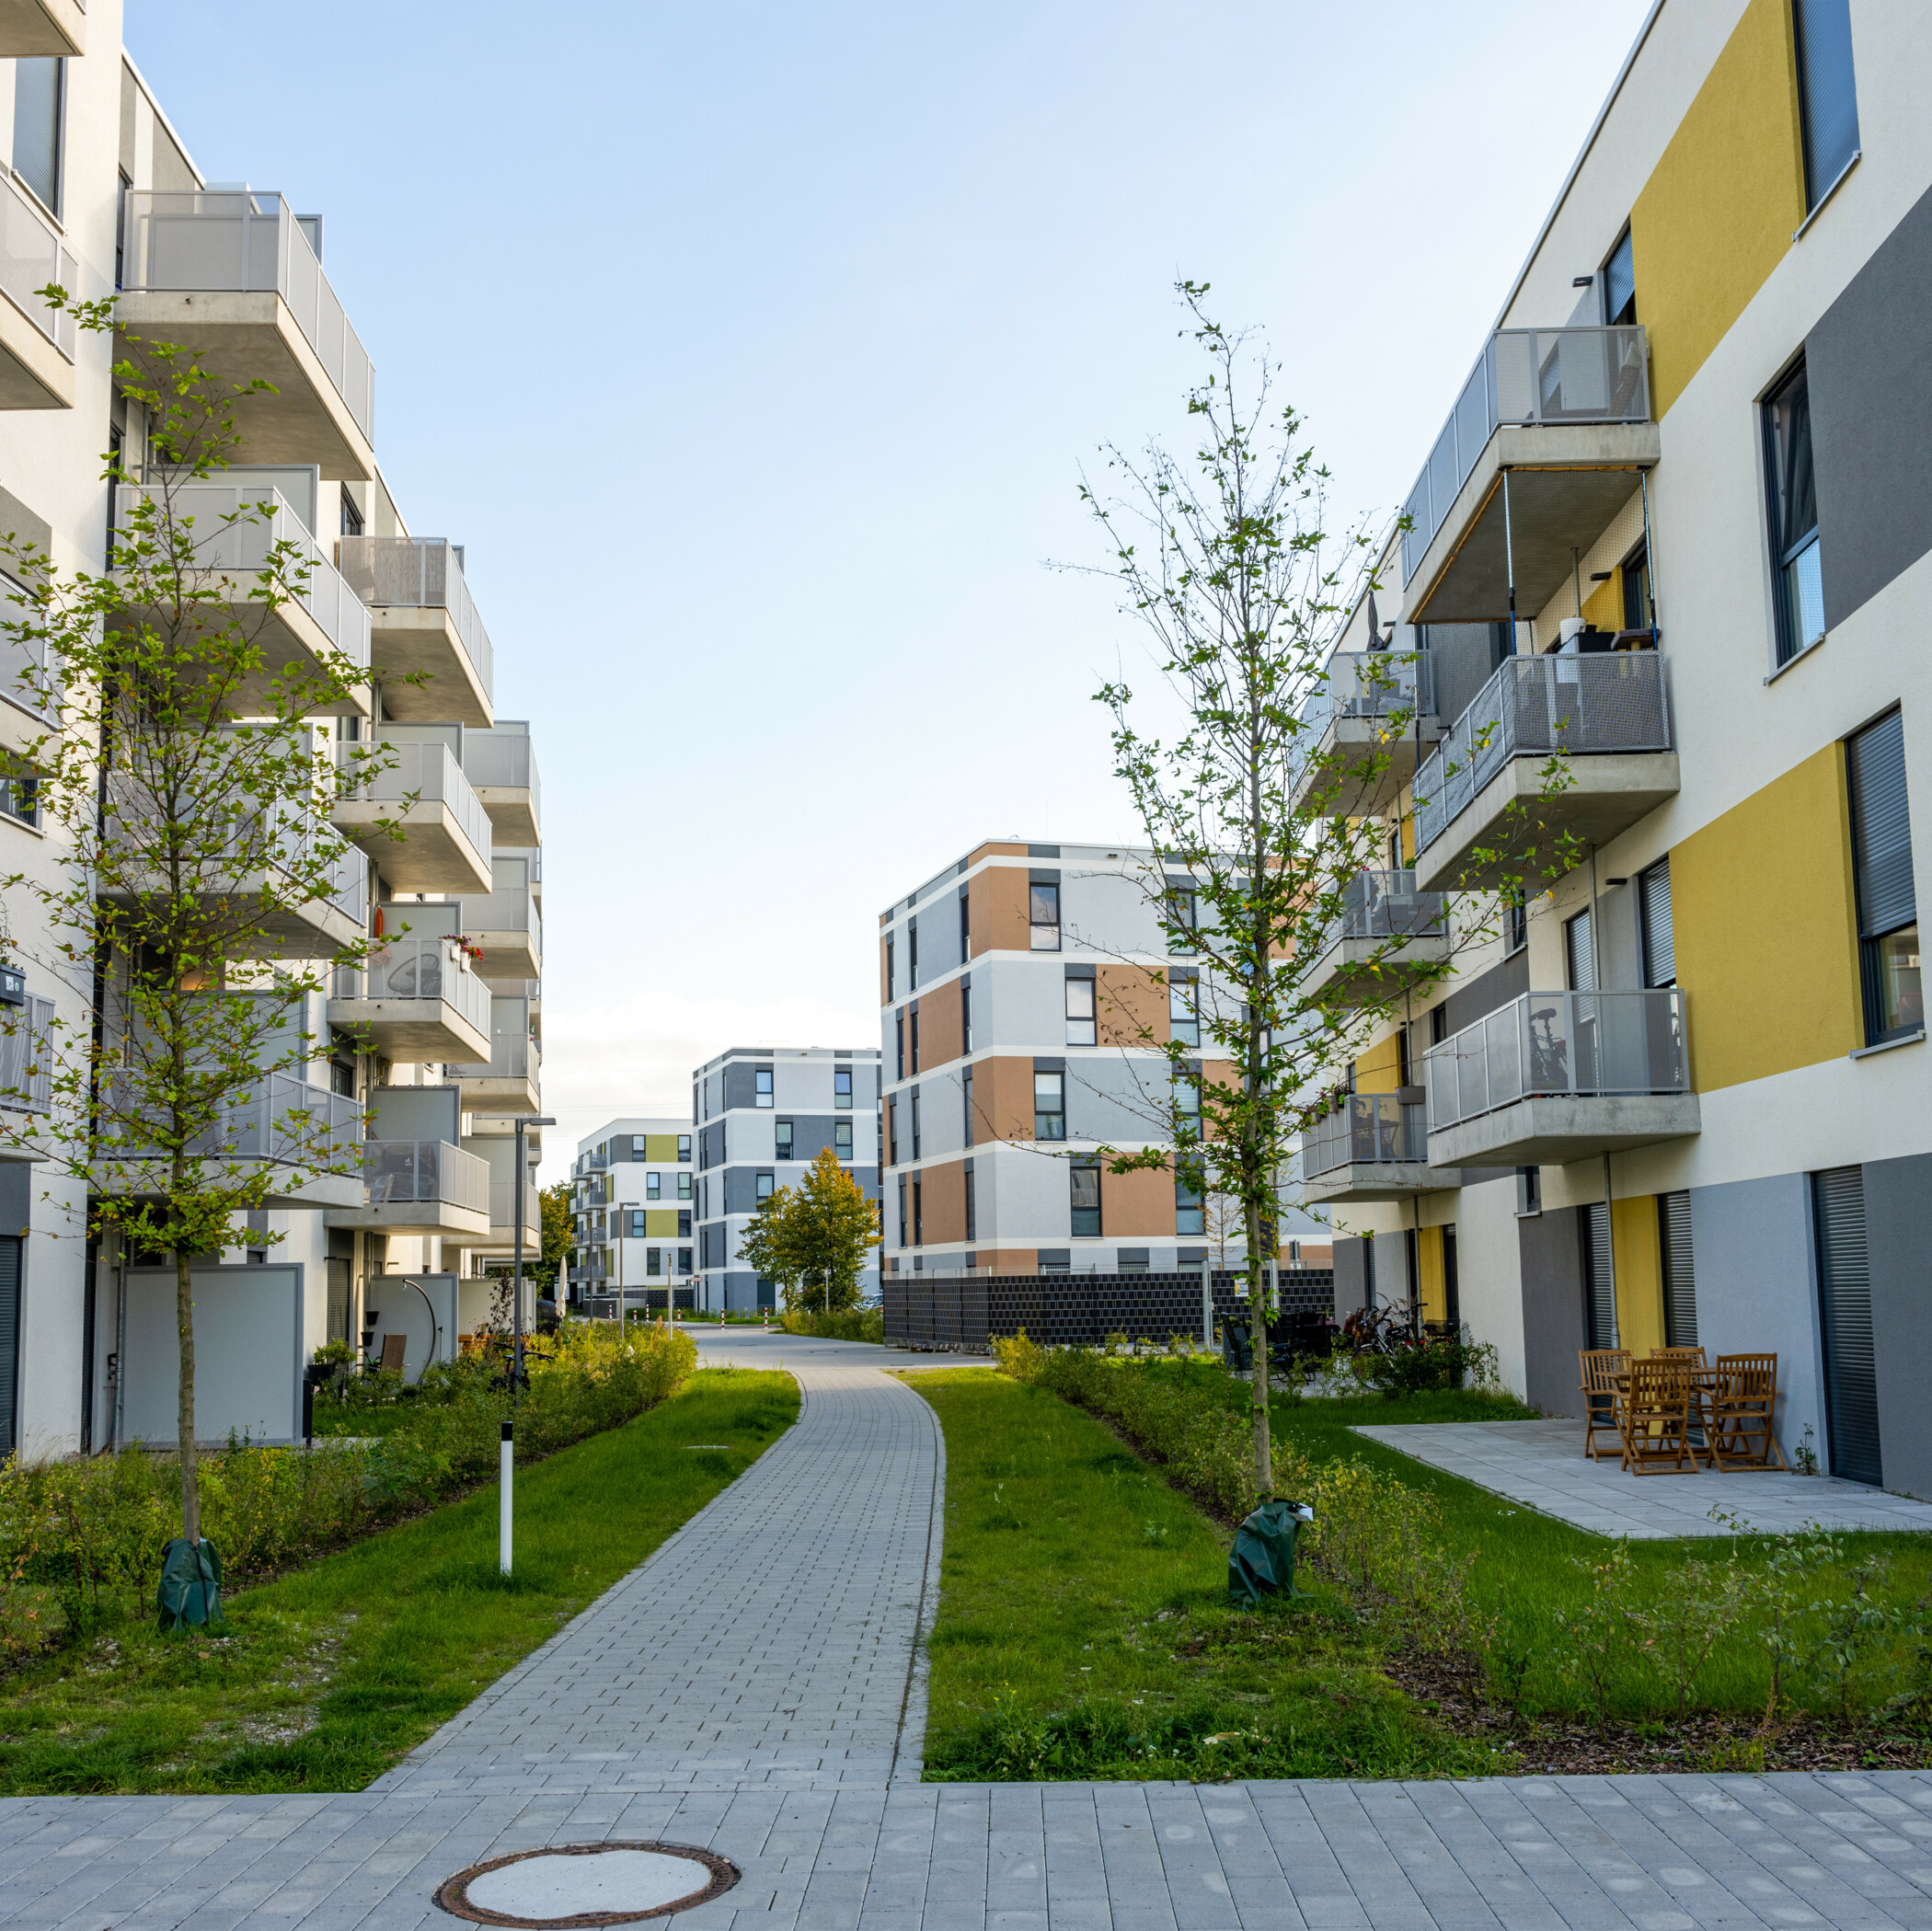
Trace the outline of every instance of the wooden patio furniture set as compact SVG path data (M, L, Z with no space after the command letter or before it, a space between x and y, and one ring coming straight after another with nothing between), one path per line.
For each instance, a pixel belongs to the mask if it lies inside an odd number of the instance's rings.
M1585 1454L1594 1460L1616 1452L1625 1469L1634 1474L1741 1468L1788 1469L1774 1433L1777 1361L1776 1353L1720 1354L1712 1364L1700 1348L1656 1348L1641 1360L1627 1350L1580 1350L1581 1388L1586 1409ZM1599 1446L1599 1436L1609 1436L1616 1448Z

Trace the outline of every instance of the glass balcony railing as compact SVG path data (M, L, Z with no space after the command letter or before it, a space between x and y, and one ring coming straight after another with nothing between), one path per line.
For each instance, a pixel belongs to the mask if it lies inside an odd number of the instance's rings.
M487 1212L490 1204L490 1170L487 1161L448 1143L437 1141L372 1141L364 1143L364 1170L371 1207L442 1203L478 1213Z
M352 767L361 753L374 752L382 768L367 776L347 795L354 800L397 804L439 802L447 807L468 843L487 864L491 855L491 821L456 757L440 739L396 741L384 736L368 743L343 743L338 747L338 762L345 770ZM374 726L374 732L385 732L389 727Z
M540 806L540 781L529 734L523 730L511 730L500 728L465 731L462 764L472 783L481 788L528 789L533 811L537 812Z
M1414 870L1363 870L1344 887L1342 909L1324 931L1320 950L1323 956L1345 941L1384 942L1415 937L1444 936L1447 931L1448 894L1417 890Z
M1418 1103L1403 1103L1396 1094L1352 1094L1346 1096L1339 1109L1312 1124L1302 1136L1302 1169L1305 1180L1353 1165L1427 1164L1425 1106Z
M72 312L52 310L36 290L58 283L71 297L79 295L77 263L37 203L6 167L0 163L0 290L70 363L75 359L76 324Z
M492 690L493 649L453 546L446 539L352 536L339 539L336 567L366 607L444 608L487 698Z
M225 1108L218 1126L190 1140L184 1150L191 1160L257 1161L338 1172L361 1170L363 1109L356 1100L311 1085L293 1074L267 1074ZM110 1085L99 1156L109 1161L150 1162L167 1158L167 1154L132 1114L132 1102Z

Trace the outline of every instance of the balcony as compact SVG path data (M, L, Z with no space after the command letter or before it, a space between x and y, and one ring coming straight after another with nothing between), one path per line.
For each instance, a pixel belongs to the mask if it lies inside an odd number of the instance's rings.
M1403 1088L1393 1094L1348 1094L1338 1110L1317 1121L1302 1134L1302 1198L1313 1202L1388 1201L1460 1187L1461 1173L1430 1165L1425 1107L1417 1088Z
M489 728L492 720L493 648L467 589L456 548L443 539L356 536L338 540L337 569L370 613L373 669L383 688L385 715L404 721L454 720L466 727Z
M331 1210L325 1218L330 1227L359 1228L388 1234L455 1237L486 1236L489 1230L490 1174L488 1162L444 1141L364 1141L363 1145L367 1201L363 1206Z
M52 1110L52 1063L50 1050L55 1008L53 1000L29 994L22 1004L0 1004L0 1109L12 1115L47 1115ZM0 1162L37 1162L50 1157L29 1121L14 1117L0 1123Z
M246 385L261 378L273 391L238 397L233 406L246 461L317 464L328 477L367 481L374 477L372 364L325 275L307 235L281 195L243 190L132 190L125 195L121 293L116 305L117 356L132 352L128 334L190 346L218 383Z
M489 815L498 843L507 847L540 847L540 786L526 722L508 720L489 730L465 732L462 761Z
M50 676L45 638L23 639L0 627L0 750L26 756L36 741L59 729L61 710L54 681ZM0 626L11 622L32 621L26 608L0 581Z
M86 52L86 17L84 0L0 0L0 58L80 56Z
M540 1047L530 1034L526 1002L520 997L497 996L492 999L490 1052L488 1061L447 1064L446 1075L460 1083L463 1110L469 1113L511 1115L539 1112Z
M1518 862L1533 843L1547 856L1549 837L1567 833L1591 847L1602 845L1674 795L1679 787L1678 758L1673 751L1665 660L1653 650L1518 657L1505 661L1419 771L1414 783L1417 879L1423 888L1494 889L1530 866ZM1548 788L1544 773L1552 755L1566 759L1565 782ZM1542 883L1564 868L1543 863Z
M1500 330L1491 336L1404 508L1411 526L1403 535L1404 623L1445 623L1499 620L1514 614L1540 611L1573 575L1576 553L1588 551L1638 487L1638 472L1657 465L1660 432L1650 420L1647 340L1640 326Z
M452 938L403 937L374 947L363 969L343 968L334 972L328 1015L329 1026L341 1029L393 1063L418 1063L473 1059L489 1054L490 994L489 986L468 969L466 955Z
M443 736L405 737L410 727L373 726L378 737L366 743L338 743L338 763L346 772L361 761L358 754L376 751L382 766L331 807L332 822L364 850L394 891L461 893L488 886L491 877L491 826L481 802ZM402 832L399 840L389 833L392 825ZM428 734L437 727L414 727Z
M1690 1089L1683 994L1674 989L1593 993L1530 992L1427 1052L1424 1062L1431 1162L1441 1167L1557 1165L1696 1133L1700 1129L1698 1099Z
M76 325L71 314L52 309L35 291L56 282L73 295L79 294L77 262L31 193L0 163L0 410L68 408L75 407ZM22 17L42 11L29 0L0 0L0 58L9 56L10 28Z
M465 895L459 902L464 934L478 954L476 971L491 984L526 981L540 975L542 949L541 914L530 881L533 859L521 855L495 855L491 868L494 888L485 896Z
M1443 734L1435 713L1430 660L1426 650L1337 653L1329 659L1321 681L1302 706L1295 745L1296 767L1289 786L1292 803L1301 809L1318 792L1322 816L1374 817L1387 810L1412 776L1424 750Z
M191 542L195 568L211 575L194 590L218 592L213 612L255 643L261 661L233 690L230 709L239 717L266 702L271 680L293 668L312 674L329 667L367 672L370 662L369 615L312 539L301 518L277 489L264 484L224 480L218 477L168 486L169 513ZM296 557L306 571L300 592L271 609L262 599L262 573L278 544L291 546L282 556ZM122 485L117 489L116 532L125 541L138 502L160 493L160 486ZM366 684L339 702L316 707L321 714L367 715L370 707ZM130 605L128 616L157 626L167 620L162 608Z
M489 1229L481 1236L458 1238L455 1244L466 1249L515 1254L514 1222L517 1183L513 1178L493 1176L489 1182ZM541 1207L538 1186L527 1180L523 1185L523 1256L526 1261L541 1257Z
M1410 987L1432 984L1450 958L1451 939L1447 895L1417 890L1413 870L1376 870L1361 872L1344 888L1342 909L1325 932L1320 956L1302 984L1305 995L1342 1006L1360 1006L1389 998Z

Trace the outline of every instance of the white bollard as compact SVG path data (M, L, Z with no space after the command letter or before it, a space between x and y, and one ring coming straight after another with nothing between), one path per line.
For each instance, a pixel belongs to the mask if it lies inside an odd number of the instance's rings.
M501 1423L500 1506L500 1572L506 1577L512 1573L512 1546L513 1422L506 1420Z
M1210 1258L1202 1263L1202 1343L1205 1350L1212 1351L1213 1343L1213 1264Z

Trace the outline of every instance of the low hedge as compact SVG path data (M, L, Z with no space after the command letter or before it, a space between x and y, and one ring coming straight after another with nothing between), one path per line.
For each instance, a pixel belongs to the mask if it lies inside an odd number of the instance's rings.
M780 1316L783 1331L796 1335L880 1344L884 1341L882 1308L872 1307L833 1313L787 1312Z

